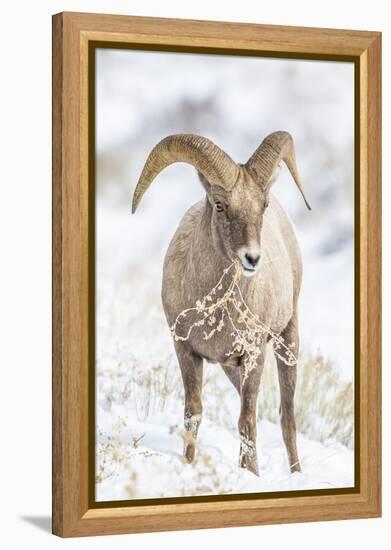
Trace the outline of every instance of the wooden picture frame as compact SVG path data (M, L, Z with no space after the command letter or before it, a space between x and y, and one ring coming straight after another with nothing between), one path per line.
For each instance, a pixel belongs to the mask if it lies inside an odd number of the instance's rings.
M53 17L53 533L63 537L253 525L292 522L378 517L381 513L381 248L381 34L376 32L272 26L264 25L72 13L61 13ZM356 369L355 399L359 405L356 409L356 485L352 489L329 491L304 491L294 495L259 494L256 499L243 496L229 500L215 498L203 501L150 502L143 505L127 506L115 503L111 506L99 506L91 500L91 486L95 482L91 465L91 443L94 424L94 388L89 375L94 337L89 315L93 306L94 280L90 268L93 246L94 211L91 206L93 193L94 159L91 153L91 122L95 107L90 91L94 68L93 59L94 47L118 47L170 51L182 51L291 58L350 61L355 65L355 184L358 191L355 210L356 276Z

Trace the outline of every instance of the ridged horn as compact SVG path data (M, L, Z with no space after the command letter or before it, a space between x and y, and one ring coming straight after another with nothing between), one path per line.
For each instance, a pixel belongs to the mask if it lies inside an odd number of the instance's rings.
M248 161L245 166L250 174L262 187L267 188L273 173L281 161L284 161L288 168L301 194L308 209L312 210L305 196L304 190L300 180L296 164L294 146L292 137L288 132L282 131L277 131L267 136Z
M166 167L176 162L184 162L193 165L207 180L212 185L218 185L227 190L231 190L238 176L239 167L230 157L209 139L193 134L179 134L166 137L153 148L146 161L133 195L132 212L136 211L142 197L156 176Z

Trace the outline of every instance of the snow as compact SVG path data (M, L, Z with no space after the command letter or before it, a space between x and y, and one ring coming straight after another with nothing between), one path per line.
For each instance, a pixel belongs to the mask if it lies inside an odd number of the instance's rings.
M97 500L136 499L198 495L248 493L346 487L354 486L354 453L336 442L323 444L299 434L298 441L301 457L302 473L290 474L279 426L265 420L259 421L257 442L260 472L260 477L238 467L239 437L228 430L207 421L201 424L195 464L185 464L182 458L183 440L182 426L178 423L183 414L158 414L149 418L147 422L140 422L125 407L117 407L107 412L99 411L99 426L104 432L98 437L102 449L110 440L108 434L115 439L114 446L123 457L120 463L112 462L112 466L106 469L107 478L97 485ZM118 429L118 417L122 420L122 429ZM239 401L236 397L236 410Z
M332 436L329 424L338 390L353 380L354 289L353 284L353 64L214 57L101 50L97 55L97 188L96 209L97 260L96 271L97 442L97 500L105 500L344 487L354 484L354 456L352 445L344 446L338 433ZM182 463L183 431L183 389L174 349L161 305L161 271L165 251L181 217L189 207L204 195L193 169L186 165L174 165L162 173L146 194L136 216L130 214L132 192L148 152L164 136L178 131L200 133L214 140L238 161L244 161L268 132L285 128L294 135L299 169L312 210L308 213L285 167L273 190L295 224L303 258L304 274L300 303L301 348L304 354L317 353L332 362L336 372L334 385L321 391L331 404L323 414L314 406L321 396L311 394L298 442L303 472L290 475L279 425L266 419L274 418L276 385L265 375L263 406L259 411L257 440L260 478L238 467L239 437L237 430L239 399L220 367L206 364L203 394L204 415L199 432L198 458L193 466ZM345 425L352 425L351 413L347 412ZM274 366L270 360L267 369L271 372Z

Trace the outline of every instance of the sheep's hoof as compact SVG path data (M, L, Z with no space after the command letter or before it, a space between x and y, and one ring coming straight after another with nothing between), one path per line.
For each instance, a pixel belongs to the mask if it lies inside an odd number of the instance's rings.
M193 444L189 444L185 446L184 453L184 458L186 462L191 463L193 462L195 455L195 445Z
M246 469L252 473L257 476L259 476L259 470L258 466L257 457L253 458L246 456L241 456L240 459L240 467Z
M290 466L290 472L292 473L299 472L303 471L301 469L301 466L299 462L297 462Z
M239 466L246 469L259 477L259 471L255 443L242 434L241 436L241 440L239 462Z

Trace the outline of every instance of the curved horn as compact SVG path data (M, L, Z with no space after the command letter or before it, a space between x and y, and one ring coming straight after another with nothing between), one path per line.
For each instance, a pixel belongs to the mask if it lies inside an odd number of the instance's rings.
M208 181L212 185L218 185L227 190L231 189L236 181L239 169L235 162L223 151L211 141L209 139L193 134L179 134L166 137L155 146L149 155L143 169L133 195L132 212L135 212L140 202L142 197L156 176L165 168L175 162L185 162L193 165Z
M287 166L301 194L308 209L312 210L305 196L298 172L295 158L294 145L292 137L288 132L280 131L276 131L266 137L245 165L250 175L266 189L267 188L273 173L277 167L279 163L283 160Z

